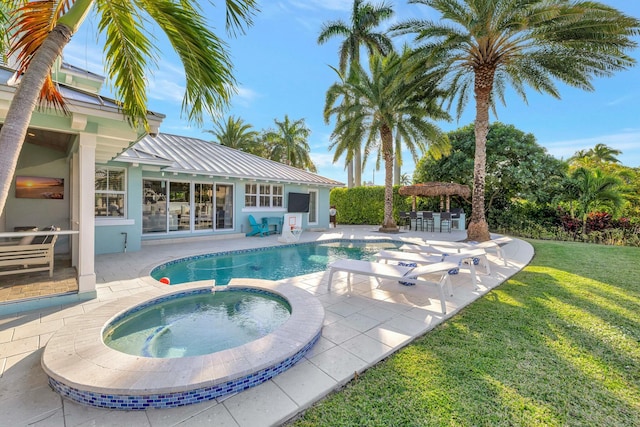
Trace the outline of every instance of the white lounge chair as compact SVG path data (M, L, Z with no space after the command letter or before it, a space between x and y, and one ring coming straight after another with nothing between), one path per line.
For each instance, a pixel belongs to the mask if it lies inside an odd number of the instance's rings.
M424 265L445 261L457 263L457 268L464 268L469 270L473 285L477 290L477 279L475 267L474 258L480 258L484 257L485 264L488 264L484 250L475 250L468 253L442 254L431 255L417 252L406 252L382 250L373 256L379 261L386 261L409 262ZM448 274L456 274L458 269L454 269Z
M424 255L460 256L464 254L464 262L470 262L475 265L478 261L475 260L481 260L484 266L487 275L491 275L491 270L486 251L484 248L465 248L443 247L427 245L405 244L398 248L402 251L416 253Z
M329 270L328 289L330 292L334 273L338 271L342 271L347 273L348 290L351 291L351 275L356 274L375 277L378 282L382 279L386 279L402 281L408 284L423 285L436 285L441 302L442 313L446 315L446 300L444 292L444 286L447 285L449 294L452 295L452 290L449 275L449 271L458 267L458 263L446 261L422 266L412 267L367 261L347 259L340 259L328 265ZM436 282L421 279L421 276L441 273L440 281Z
M456 248L460 250L475 248L481 248L490 251L494 251L497 257L503 260L505 266L507 266L507 258L503 248L501 247L513 241L513 239L507 236L502 236L500 237L483 242L452 242L429 240L425 241L426 245L430 246L447 247Z

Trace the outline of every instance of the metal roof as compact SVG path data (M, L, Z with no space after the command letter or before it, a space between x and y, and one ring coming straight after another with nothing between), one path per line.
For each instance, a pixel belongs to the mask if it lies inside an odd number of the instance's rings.
M162 168L163 171L172 172L269 181L336 187L343 186L343 183L287 165L214 143L191 137L187 137L168 134L159 134L154 137L146 136L114 160L131 163L150 164L158 165L160 160L172 160L172 165Z
M113 99L66 85L62 83L56 83L59 91L65 100L71 104L86 104L90 107L99 110L110 111L120 113L122 112L121 103ZM8 83L13 77L15 73L13 69L0 65L0 86L14 87ZM149 118L153 117L163 119L167 116L158 112L146 111Z

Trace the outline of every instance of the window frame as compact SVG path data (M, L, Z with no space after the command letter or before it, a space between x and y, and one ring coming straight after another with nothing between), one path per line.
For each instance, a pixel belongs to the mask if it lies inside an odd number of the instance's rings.
M128 171L126 167L113 166L96 164L94 170L94 182L97 182L97 172L102 169L107 171L106 176L107 176L106 189L102 190L95 189L95 184L94 187L94 218L97 220L113 219L114 220L123 220L127 219L127 206L128 192L127 188L128 180ZM123 203L122 210L123 211L122 215L115 216L109 215L109 195L115 195L122 196ZM123 184L122 186L123 190L113 190L109 189L109 171L123 171ZM97 214L98 210L96 203L96 195L106 195L102 198L105 198L107 207L105 211L105 215L101 215Z
M245 183L245 208L262 209L282 209L284 206L284 185L282 184L261 183L257 182Z

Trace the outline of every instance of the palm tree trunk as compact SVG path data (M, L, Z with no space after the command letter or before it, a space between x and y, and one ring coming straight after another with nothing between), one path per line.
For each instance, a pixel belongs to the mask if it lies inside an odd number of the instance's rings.
M401 171L401 165L400 167L399 160L397 152L394 157L394 161L393 182L394 185L400 185ZM395 146L397 150L400 147L402 142L402 138L399 132L397 132Z
M354 187L358 187L362 186L362 151L361 147L357 147L354 157Z
M38 103L40 92L48 75L55 61L61 54L63 49L69 42L73 33L67 25L58 24L48 35L42 45L36 52L29 66L29 70L24 73L11 103L4 123L0 132L0 214L4 211L7 199L19 157L33 112Z
M484 241L491 240L485 215L485 187L486 165L486 144L489 127L489 117L490 97L495 69L487 66L476 70L475 81L476 114L475 127L475 142L474 175L474 182L472 196L472 210L471 219L468 227L467 238L474 241Z
M353 188L353 167L354 163L352 159L347 165L347 188Z
M393 138L391 130L387 126L383 126L380 131L382 143L383 156L385 163L385 184L384 217L383 224L379 231L386 232L398 232L398 227L393 217L393 169L394 165L393 146Z

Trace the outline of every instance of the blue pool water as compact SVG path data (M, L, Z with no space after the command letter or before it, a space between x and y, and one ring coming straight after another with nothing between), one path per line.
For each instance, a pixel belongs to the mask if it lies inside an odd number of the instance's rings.
M230 289L223 291L184 295L154 304L139 310L133 310L105 328L103 338L106 345L116 350L132 355L157 358L172 358L203 355L239 346L267 335L276 329L290 317L291 309L287 301L272 293Z
M278 280L326 270L328 264L342 258L372 260L374 254L383 249L396 249L403 243L386 240L377 242L365 241L342 240L323 243L302 244L223 254L212 254L176 260L158 267L151 272L151 276L157 280L163 277L169 277L171 285L194 281L207 280L215 280L216 285L226 285L233 278L253 278L271 280Z

